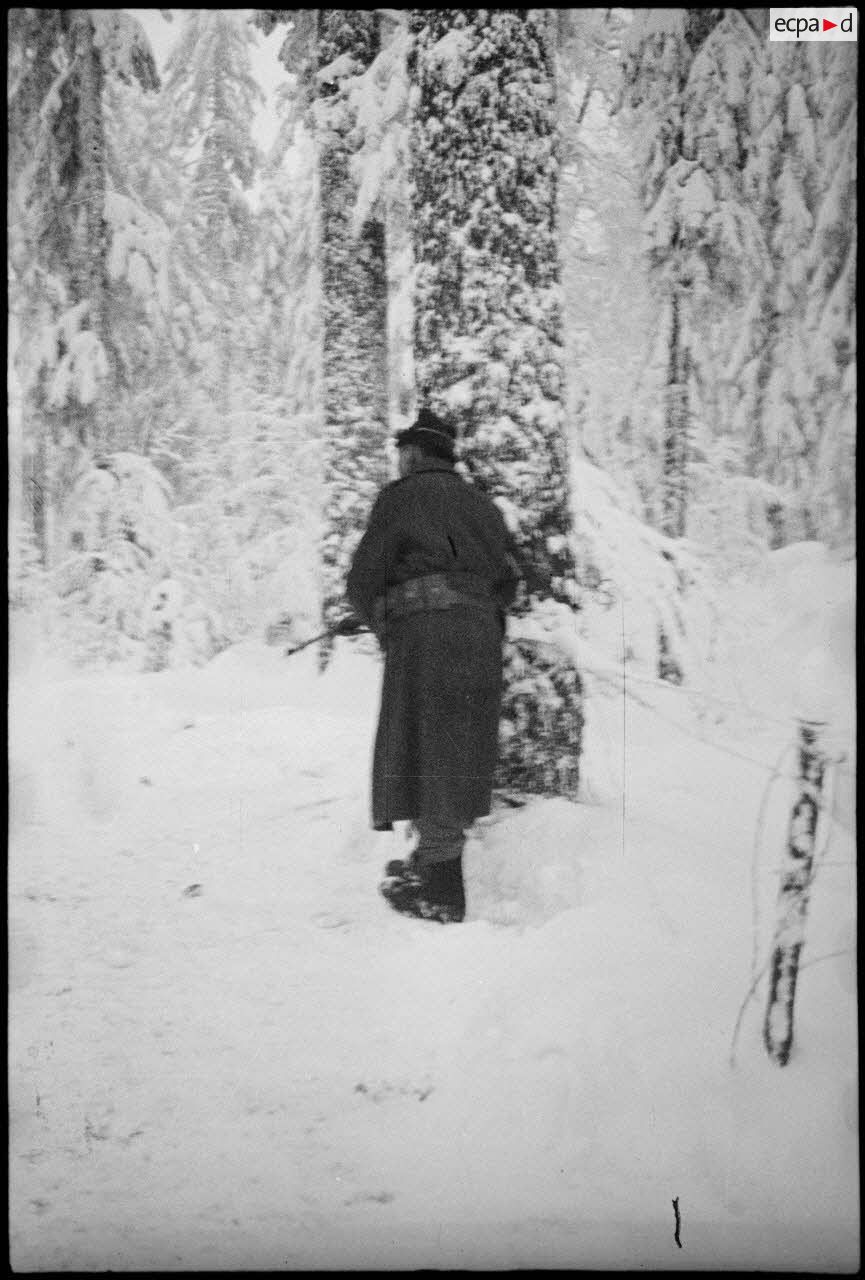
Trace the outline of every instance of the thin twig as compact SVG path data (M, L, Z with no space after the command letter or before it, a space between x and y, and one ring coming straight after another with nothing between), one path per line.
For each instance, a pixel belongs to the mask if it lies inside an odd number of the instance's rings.
M773 772L764 790L759 809L751 860L752 931L752 944L751 975L753 980L756 972L758 955L759 916L758 865L762 833L770 794L775 783L781 775L781 767L786 757L795 746L795 741L787 744L777 759Z
M831 959L853 954L857 953L855 947L850 947L815 957L802 964L799 965L799 973L804 969Z
M619 692L624 694L655 714L658 718L703 745L766 771L772 772L772 766L763 761L734 750L695 733L687 726L663 713L654 705L635 694L631 688L619 683L616 677L584 665L582 670L600 681L609 685ZM796 781L795 775L787 774L787 778ZM629 675L628 681L634 678Z
M736 1047L745 1011L748 1004L755 994L760 982L768 969L774 954L775 946L780 935L780 931L776 929L768 954L761 969L754 977L747 991L739 1011L734 1028L731 1042L729 1062L731 1067L735 1067L736 1063L735 1059Z
M821 867L843 867L848 868L858 866L857 860L851 859L849 860L821 860ZM762 874L773 875L782 875L787 868L781 867L777 867L770 869Z
M767 723L789 726L790 717L779 717L758 708L750 707L741 701L686 684L677 685L647 676L640 676L632 673L629 678L633 681L646 685L700 697L706 700L724 706L728 706L752 718L759 719Z

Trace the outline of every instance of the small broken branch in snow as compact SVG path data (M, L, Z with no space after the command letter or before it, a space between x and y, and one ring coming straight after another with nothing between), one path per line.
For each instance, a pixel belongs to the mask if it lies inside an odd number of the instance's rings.
M736 1066L736 1049L744 1015L749 1002L756 993L760 983L769 966L772 955L771 951L759 971L755 973L739 1009L731 1040L729 1061L731 1068ZM773 947L776 940L773 939Z

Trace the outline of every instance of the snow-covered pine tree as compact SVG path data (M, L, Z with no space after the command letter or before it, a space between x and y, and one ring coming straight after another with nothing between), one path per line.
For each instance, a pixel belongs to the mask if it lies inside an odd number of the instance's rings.
M526 575L518 610L536 618L574 608L576 591L572 545L567 452L563 428L562 336L557 224L556 92L551 10L410 10L413 45L408 55L413 109L411 143L415 284L415 356L418 398L456 422L465 467L502 507ZM517 637L507 648L499 784L522 791L574 795L578 784L582 723L581 684L573 664L553 643Z
M170 560L176 531L169 513L170 491L166 481L149 460L135 453L104 451L91 466L82 467L69 494L64 514L65 552L54 574L56 626L67 658L83 665L99 665L116 660L142 662L148 624L146 602L153 584L171 572Z
M185 469L185 499L174 511L180 531L173 575L183 584L185 596L202 600L218 620L222 634L230 643L252 634L262 635L278 620L308 629L316 627L318 608L316 564L319 526L316 498L321 488L321 441L302 415L287 413L284 395L257 392L250 385L247 405L231 414L231 431L222 442L213 439L206 453L197 455Z
M10 305L20 322L22 341L13 356L21 383L24 409L24 473L35 499L30 509L44 564L52 563L57 553L56 517L64 496L90 452L111 445L111 419L101 408L107 390L115 393L119 374L108 309L111 234L106 215L107 171L103 88L106 76L134 79L152 89L157 83L155 64L138 20L120 10L60 10L18 9L9 12Z
M218 405L222 415L229 415L235 403L244 403L247 376L246 357L251 345L246 324L249 309L246 286L253 244L253 218L247 194L261 161L252 133L253 115L264 94L251 72L250 53L255 34L243 10L199 9L185 11L184 27L166 65L166 92L171 104L173 136L178 159L190 167L188 202L184 215L192 231L196 251L205 268L198 281L211 310L213 322L211 385L218 389Z
M320 280L318 266L318 230L315 150L312 135L302 121L290 120L278 138L263 170L257 212L257 248L251 276L255 291L256 350L252 356L259 390L284 398L287 413L317 420L320 399L321 355Z
M360 142L351 90L381 50L380 19L375 10L262 10L258 20L265 32L286 21L289 29L279 57L309 97L318 157L319 241L322 318L322 392L325 451L325 504L322 549L322 610L324 629L332 629L346 613L345 577L376 495L388 476L387 435L388 428L387 283L384 222L374 207L356 226L357 180L351 163ZM320 663L326 666L333 644L325 640L320 649Z
M145 94L138 85L112 81L106 84L105 105L108 175L106 214L110 228L108 308L113 340L123 383L111 406L115 447L148 457L162 467L172 484L179 484L178 426L198 370L188 355L188 326L181 318L190 278L189 257L198 269L197 255L182 252L183 239L188 230L178 215L185 203L186 173L174 163L168 115L161 94Z
M813 420L818 430L809 497L820 536L834 545L850 547L855 537L856 378L857 172L857 135L858 67L855 44L818 45L822 75L815 86L816 146L823 159L820 199L816 214L812 247L814 267L806 316L806 330L817 349L816 382L811 394Z
M259 386L268 393L285 397L288 414L305 416L317 436L322 434L320 422L322 359L317 151L311 111L316 53L317 10L254 10L254 22L266 37L278 29L283 37L278 56L289 77L277 94L279 128L262 170L257 215L257 251L252 273L256 294L258 349L255 361Z
M110 307L116 346L127 371L127 385L114 404L113 417L118 448L145 456L169 481L172 503L190 503L211 485L217 452L221 464L230 451L223 447L225 419L217 415L213 368L218 312L209 296L211 267L200 251L198 229L188 215L194 169L186 163L185 142L174 135L178 123L168 94L143 95L135 84L117 83L107 86L106 107L109 171L108 212L112 230ZM196 585L207 595L207 566L180 565L197 554L194 538L179 538L175 564L161 566L160 572L199 577ZM214 560L213 576L222 571Z
M766 74L759 94L754 146L745 169L768 234L774 269L762 288L752 343L749 377L743 378L743 418L747 418L749 468L776 487L779 501L770 508L774 546L787 540L790 524L788 505L798 482L793 472L799 451L794 424L787 401L787 391L797 372L790 363L795 325L791 310L791 283L800 298L807 270L806 257L812 229L812 217L804 187L814 189L816 160L812 123L805 108L802 81L808 81L808 45L771 45L766 56Z
M652 455L646 447L651 428L643 414L631 418L654 321L654 307L647 288L640 238L641 209L638 194L638 174L624 122L614 114L619 91L621 44L626 18L620 10L559 10L567 25L560 51L560 108L562 141L560 204L567 421L574 444L636 494L654 484ZM581 579L583 565L578 553Z
M389 296L387 345L390 387L390 418L393 425L408 426L413 417L414 402L413 311L413 265L411 227L407 53L410 42L407 10L380 10L381 50L367 70L352 81L349 90L351 107L355 115L359 143L352 157L351 167L358 189L353 215L355 234L371 216L384 222Z
M33 527L26 514L24 482L24 401L21 383L11 355L19 349L20 339L15 312L10 307L8 346L10 355L7 372L8 474L8 571L10 608L25 603L28 595L28 580L36 574L39 559Z
M723 9L707 31L699 31L682 93L684 155L694 164L682 197L684 242L693 267L689 297L689 314L694 337L688 348L693 380L689 390L698 440L707 448L731 435L734 397L740 383L741 369L735 363L741 349L740 336L752 317L752 303L771 270L770 251L759 210L744 175L753 142L751 106L764 86L767 41L741 10Z
M315 116L319 153L320 233L322 299L322 357L325 440L325 521L322 552L323 582L323 620L325 628L333 627L347 612L344 580L376 495L389 475L386 442L388 426L387 294L384 223L375 211L355 233L351 219L358 188L350 166L356 143L348 93L349 80L369 67L380 49L379 19L374 11L322 9L318 14ZM327 662L328 645L321 652L322 663Z
M715 194L704 163L708 157L714 163L714 149L700 146L687 117L695 96L690 88L696 57L723 15L716 9L646 9L637 11L629 31L623 69L626 102L640 116L642 125L641 186L649 243L649 272L665 317L666 367L664 397L664 433L662 453L662 530L672 538L682 537L686 529L687 495L687 463L692 411L689 394L696 346L692 297L696 283L705 275L719 236L708 225L715 209Z
M848 45L786 44L768 45L768 69L760 101L760 135L748 168L770 240L773 271L760 299L760 328L753 361L754 385L748 412L752 430L750 460L753 471L778 490L777 541L822 535L849 536L852 510L849 489L853 457L852 373L855 357L854 299L855 295L856 58ZM837 511L846 512L839 527Z

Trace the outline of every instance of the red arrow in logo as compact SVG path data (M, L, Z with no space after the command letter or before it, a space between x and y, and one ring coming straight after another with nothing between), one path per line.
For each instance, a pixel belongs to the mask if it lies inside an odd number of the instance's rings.
M823 33L830 29L836 29L837 24L828 20L824 18L823 20Z

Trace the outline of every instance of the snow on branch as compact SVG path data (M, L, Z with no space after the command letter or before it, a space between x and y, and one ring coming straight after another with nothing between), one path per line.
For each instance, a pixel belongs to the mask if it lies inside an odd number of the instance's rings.
M379 9L374 10L378 17L395 25L400 27L405 25L407 20L407 11L403 9Z
M145 32L140 22L127 11L114 9L90 9L90 15L94 30L94 43L100 51L104 69L126 83L136 81L146 90L156 90L161 86L155 60Z
M363 143L350 162L358 190L352 221L353 230L356 235L378 205L398 183L406 165L408 85L407 59L410 37L406 28L401 27L363 74L354 78L348 86L348 101Z
M427 50L426 56L432 66L439 67L445 83L452 89L458 87L466 78L468 63L467 55L472 46L472 36L465 30L454 28L449 31Z
M355 76L359 69L359 62L349 53L342 53L330 63L315 72L315 79L322 83L334 83Z
M97 335L88 329L75 333L72 337L67 350L60 359L48 388L47 401L51 407L60 408L73 399L83 406L92 405L108 372L108 362L104 346Z
M155 298L164 311L168 305L168 258L170 233L163 220L144 209L135 201L117 192L107 192L105 200L105 219L113 231L107 266L111 279L126 279L133 291L146 301Z

